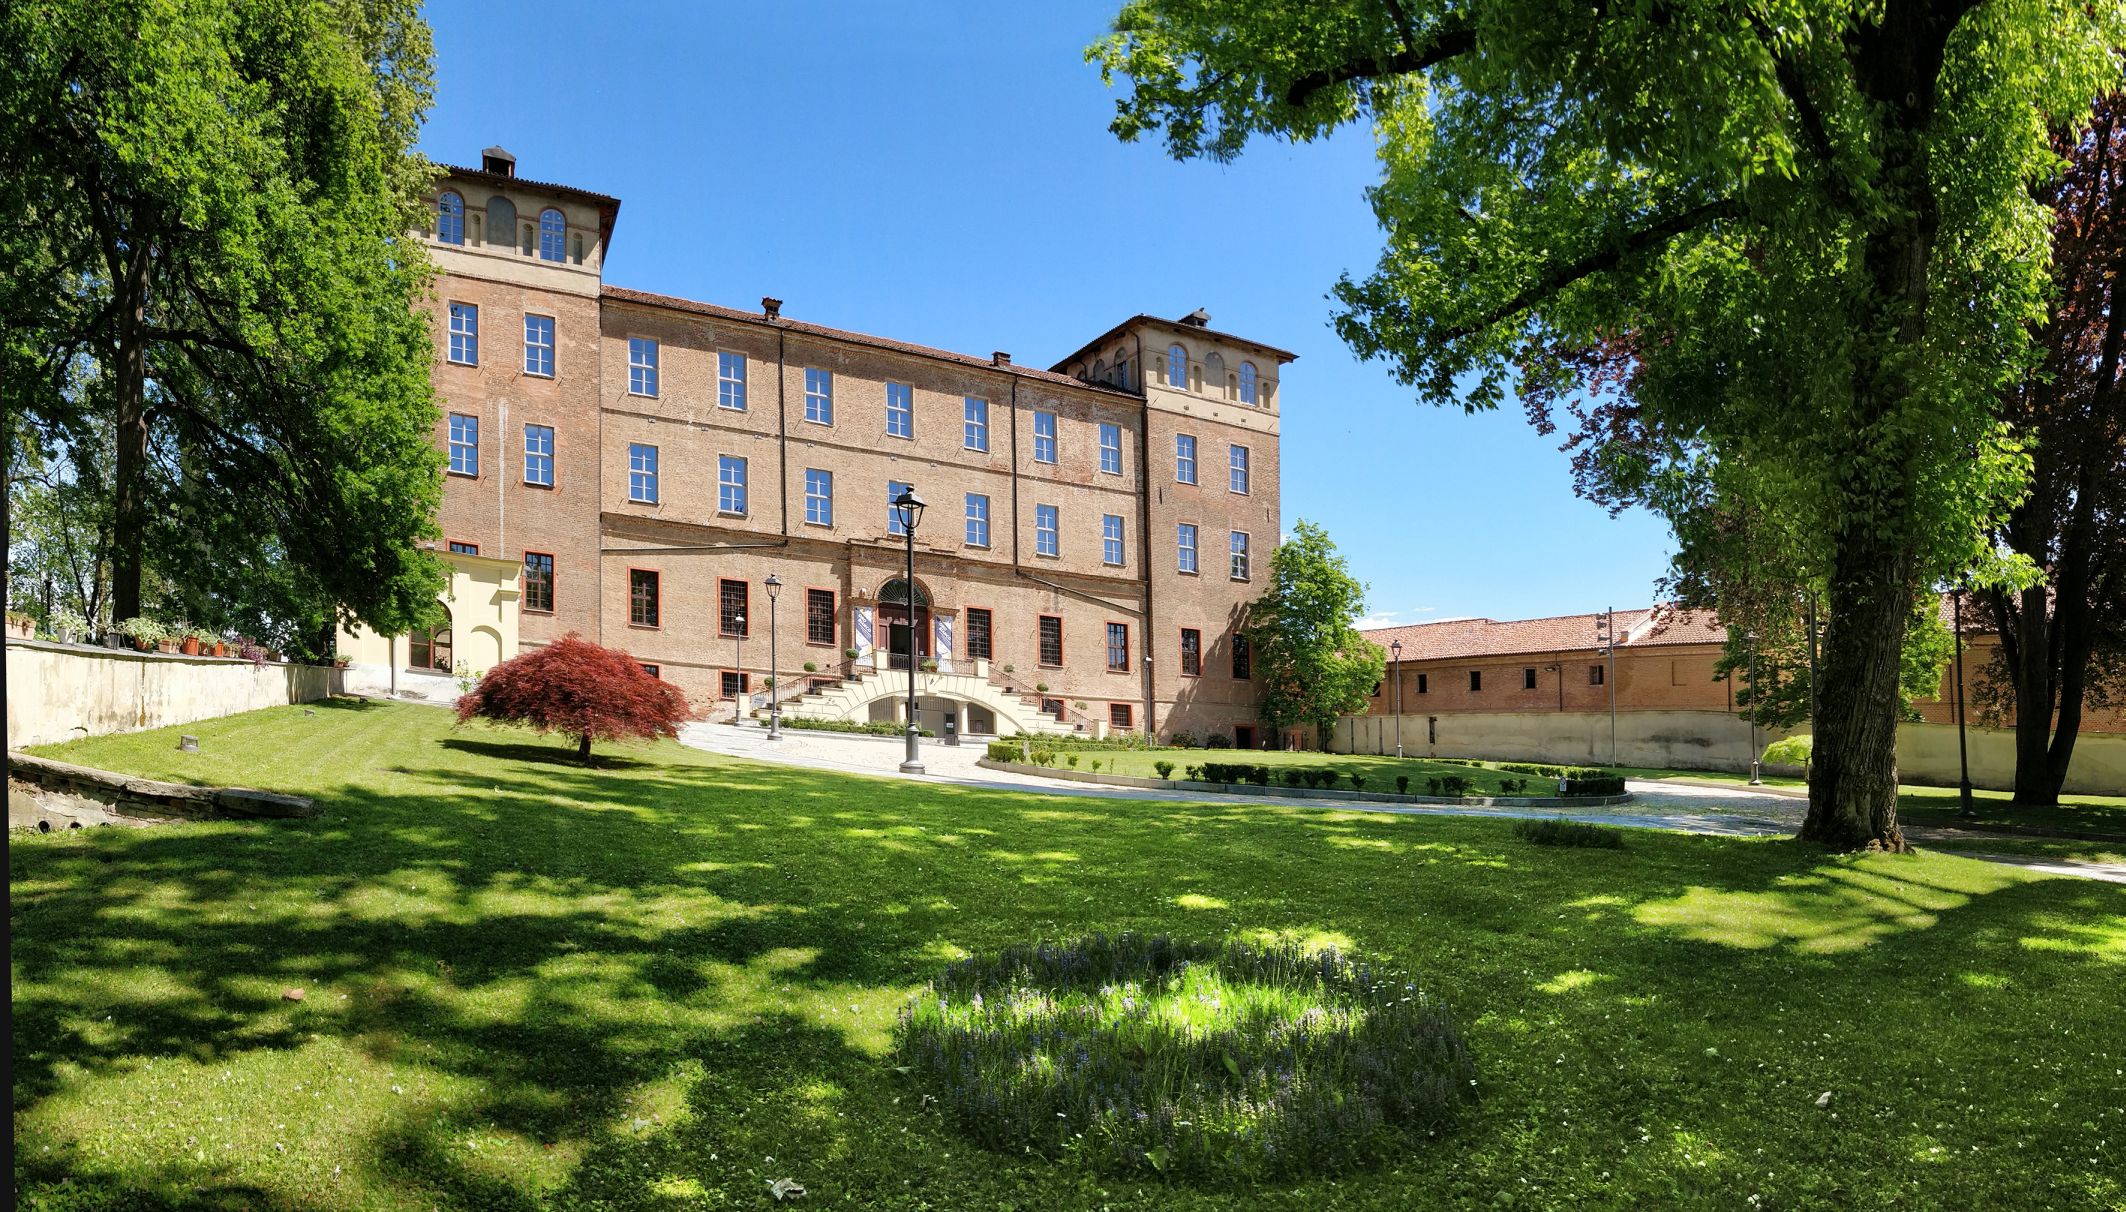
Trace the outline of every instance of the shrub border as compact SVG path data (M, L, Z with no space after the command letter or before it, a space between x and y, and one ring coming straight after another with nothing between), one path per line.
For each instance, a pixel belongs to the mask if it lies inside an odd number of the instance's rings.
M1336 799L1360 802L1501 807L1593 807L1623 804L1635 799L1631 792L1613 796L1566 797L1447 797L1324 788L1288 788L1278 784L1263 786L1094 773L998 761L983 756L976 764L986 769L1045 778L1144 789L1174 789L1260 796L1271 799Z

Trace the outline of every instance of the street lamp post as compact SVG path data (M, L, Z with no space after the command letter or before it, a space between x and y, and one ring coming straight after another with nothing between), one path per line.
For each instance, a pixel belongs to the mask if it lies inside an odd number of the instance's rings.
M898 768L902 773L921 774L925 769L919 757L919 731L917 713L917 694L918 646L915 631L914 603L916 598L914 578L914 537L926 504L915 492L911 483L891 502L906 538L906 561L905 598L908 622L908 678L906 756Z
M769 679L770 701L769 729L766 735L767 740L779 740L781 736L779 729L779 684L777 652L777 600L782 583L779 576L771 572L764 582L770 601L770 637L771 653Z
M1750 742L1751 755L1749 785L1762 785L1758 740L1757 717L1759 703L1756 693L1755 679L1756 675L1756 637L1753 632L1745 632L1745 639L1748 644L1748 658Z
M1390 647L1394 656L1395 718L1396 756L1400 759L1404 756L1401 736L1402 694L1403 672L1400 667L1400 656L1403 646L1402 642L1398 639L1391 642Z
M741 727L750 696L747 687L747 676L743 661L743 645L747 625L746 616L741 612L734 615L733 622L735 636L737 675L738 682L736 700L734 707L734 727Z
M1958 734L1960 770L1959 796L1960 802L1959 815L1964 818L1974 818L1976 814L1973 802L1973 787L1970 779L1965 731L1965 703L1961 617L1961 603L1962 591L1960 585L1952 594L1952 628L1955 633L1955 709Z

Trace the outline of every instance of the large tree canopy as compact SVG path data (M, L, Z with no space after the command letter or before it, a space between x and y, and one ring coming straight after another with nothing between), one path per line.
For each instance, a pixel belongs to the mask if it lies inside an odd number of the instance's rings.
M1272 728L1280 731L1301 723L1315 728L1318 744L1326 744L1338 716L1365 711L1367 699L1384 674L1385 652L1358 632L1353 621L1365 611L1365 586L1352 575L1323 528L1302 518L1270 557L1270 586L1249 609L1246 627L1251 649L1254 677L1260 687L1258 715Z
M1387 243L1375 272L1337 286L1339 332L1359 354L1382 359L1426 401L1489 409L1516 389L1539 410L1599 386L1580 354L1628 341L1636 370L1601 410L1586 471L1616 499L1647 503L1674 522L1686 553L1705 516L1744 509L1774 519L1824 590L1827 624L1806 836L1841 846L1904 845L1895 819L1897 690L1906 621L1920 587L1972 562L2027 478L2027 456L1998 416L1999 389L2028 361L2027 323L2043 311L2048 217L2029 191L2056 171L2047 128L2084 120L2091 97L2117 80L2126 19L2121 0L1910 0L1750 3L1350 0L1303 4L1136 0L1089 54L1133 85L1113 126L1124 139L1159 130L1174 155L1234 156L1253 135L1309 139L1362 116L1375 123L1384 177L1370 195Z
M431 610L441 568L417 543L432 537L441 488L425 309L416 307L431 269L418 242L406 239L429 168L411 148L430 95L429 36L411 0L16 0L0 10L0 323L0 402L4 402L10 468L109 457L111 465L69 479L110 485L111 619L141 612L145 585L168 585L178 608L202 622L272 614L285 628L328 629L334 609L389 633Z

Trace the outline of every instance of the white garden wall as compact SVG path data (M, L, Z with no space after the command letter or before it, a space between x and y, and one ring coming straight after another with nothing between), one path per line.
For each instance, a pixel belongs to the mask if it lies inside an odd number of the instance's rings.
M340 691L341 671L326 667L136 652L10 639L6 644L7 746L12 749L104 734L147 729L224 716L271 706L316 701Z

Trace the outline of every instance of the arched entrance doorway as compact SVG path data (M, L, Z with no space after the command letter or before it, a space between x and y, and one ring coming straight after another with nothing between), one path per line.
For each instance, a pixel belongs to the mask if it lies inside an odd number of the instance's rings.
M888 581L880 588L878 596L878 614L891 669L910 668L911 654L917 662L931 655L931 595L919 581L914 584L911 602L910 587L905 578L896 577Z
M446 606L441 608L443 616L441 626L434 629L416 628L409 635L409 669L450 673L454 669L450 611Z

